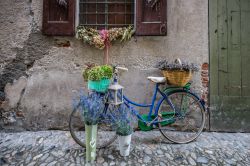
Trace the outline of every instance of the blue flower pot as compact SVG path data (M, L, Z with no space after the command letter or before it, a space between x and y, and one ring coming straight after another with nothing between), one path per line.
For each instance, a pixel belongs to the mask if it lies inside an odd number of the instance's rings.
M110 80L108 79L103 79L99 81L93 81L89 80L88 83L88 89L89 89L99 92L106 92L110 84Z

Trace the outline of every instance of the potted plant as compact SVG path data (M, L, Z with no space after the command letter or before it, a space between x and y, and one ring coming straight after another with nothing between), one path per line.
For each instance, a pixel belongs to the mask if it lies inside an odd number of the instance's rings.
M119 147L120 155L123 156L128 156L130 152L131 137L133 132L134 121L135 122L136 122L135 118L132 114L130 110L123 104L118 107L118 109L114 112L116 119L115 125L116 129L116 132L118 136Z
M93 93L89 95L88 96L83 94L80 95L80 104L82 116L84 118L85 128L85 134L86 140L85 138L86 144L86 162L92 162L95 160L96 156L96 145L97 129L97 125L100 118L102 112L104 108L103 100L99 93Z
M183 62L178 58L172 63L170 63L166 60L159 61L156 67L161 70L162 70L163 75L166 77L168 83L172 85L181 86L185 86L192 77L192 75L194 71L198 71L198 67L197 65L193 63L189 63Z
M111 79L113 74L113 70L112 66L108 65L97 66L91 65L93 66L87 66L87 67L83 72L83 77L85 81L88 81L88 88L95 91L100 92L106 92L110 84L110 79Z

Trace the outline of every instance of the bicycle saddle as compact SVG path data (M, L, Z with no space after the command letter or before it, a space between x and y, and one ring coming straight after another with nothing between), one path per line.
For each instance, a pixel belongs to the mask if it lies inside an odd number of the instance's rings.
M155 83L162 83L166 82L166 78L164 77L155 77L149 76L151 77L147 77L147 79Z

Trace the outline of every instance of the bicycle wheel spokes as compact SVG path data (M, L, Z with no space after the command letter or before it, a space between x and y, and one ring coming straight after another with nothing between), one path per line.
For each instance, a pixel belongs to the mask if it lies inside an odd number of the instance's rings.
M109 121L100 121L102 122L98 123L98 128L97 143L97 147L99 148L103 148L108 146L115 141L116 137L117 139L116 132L112 130L112 126L107 122Z
M81 107L79 106L74 109L70 116L69 126L70 128L70 132L72 137L80 146L85 147L86 147L85 138L86 140L85 133L85 125L84 120L81 114ZM103 118L102 121L99 122L97 126L97 148L103 148L109 145L113 142L114 142L117 136L115 131L112 131L112 127L108 121ZM108 110L107 113L109 112Z
M162 103L159 109L160 114L164 114L164 112L174 112L173 120L171 124L167 125L162 125L160 122L159 127L159 129L164 136L171 141L177 143L187 143L192 141L198 137L202 131L205 121L205 113L203 107L197 98L192 94L188 92L184 91L175 91L170 94L169 93L169 98L174 106L175 110L172 109L165 100ZM164 115L163 118L164 120Z

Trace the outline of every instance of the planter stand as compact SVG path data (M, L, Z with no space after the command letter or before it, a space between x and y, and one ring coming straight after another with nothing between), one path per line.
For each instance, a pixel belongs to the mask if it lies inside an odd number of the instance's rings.
M86 162L93 162L95 160L96 156L96 145L97 129L97 125L89 125L85 124L86 141Z
M133 135L131 134L126 136L120 136L119 134L118 138L119 144L120 155L123 156L128 156L130 152L131 136Z

